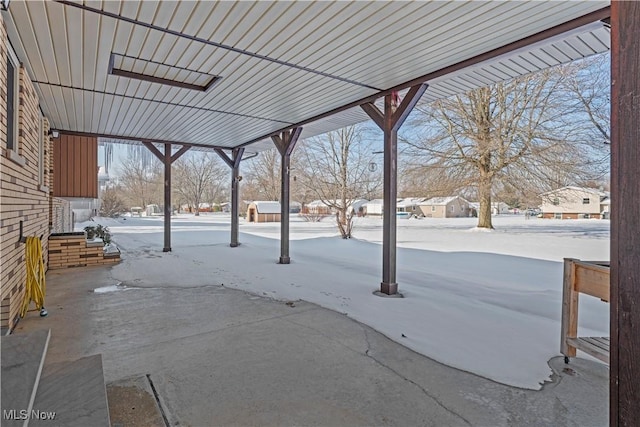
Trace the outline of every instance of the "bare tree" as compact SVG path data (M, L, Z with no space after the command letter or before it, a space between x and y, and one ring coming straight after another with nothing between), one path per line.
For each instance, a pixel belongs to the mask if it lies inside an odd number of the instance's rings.
M478 216L478 228L493 228L491 217L491 203L496 183L502 182L525 192L530 188L539 193L550 183L566 185L568 181L582 180L602 173L602 159L593 157L593 145L584 140L572 114L567 114L566 93L561 86L567 76L563 69L552 69L540 73L473 90L465 94L438 101L428 106L419 107L413 123L420 122L421 137L405 139L414 155L422 155L427 163L454 170L460 187L476 187L480 205Z
M174 174L175 182L174 187L177 193L181 195L184 200L195 209L195 216L199 215L201 203L205 197L213 202L222 187L222 182L228 171L224 168L217 155L211 153L199 152L192 152L184 155L174 163Z
M104 217L114 217L120 214L125 212L127 209L125 204L121 197L120 198L121 189L117 187L109 187L102 192L100 210L100 215Z
M564 82L564 86L568 89L568 103L573 104L575 109L581 114L577 116L584 124L584 129L587 133L586 137L610 145L610 110L611 100L610 53L593 56L565 67L568 77Z
M305 140L298 149L300 158L296 166L300 168L300 176L305 187L328 207L335 210L338 227L343 238L351 238L354 211L351 206L356 199L369 197L380 189L381 181L378 173L369 169L369 164L376 160L368 142L364 140L364 128L360 125L355 125L325 134L321 136Z
M258 153L259 155L243 164L245 170L243 182L243 197L254 200L259 200L276 201L280 199L281 183L280 156L278 152L275 148Z
M125 159L121 161L119 169L119 181L123 197L131 205L139 206L144 209L147 205L161 200L161 192L163 175L160 161L144 146L129 146L127 150L127 155Z

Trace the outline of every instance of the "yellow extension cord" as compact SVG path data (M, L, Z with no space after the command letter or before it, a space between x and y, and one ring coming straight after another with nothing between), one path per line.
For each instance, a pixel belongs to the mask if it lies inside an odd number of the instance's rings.
M21 318L25 316L28 310L29 305L31 301L35 302L36 308L39 310L43 308L46 291L45 270L42 254L42 248L40 238L36 237L27 237L26 244L26 257L27 271L25 295L20 314Z

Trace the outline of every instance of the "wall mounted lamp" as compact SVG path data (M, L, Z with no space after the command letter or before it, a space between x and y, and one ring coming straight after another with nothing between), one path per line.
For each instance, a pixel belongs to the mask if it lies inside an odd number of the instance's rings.
M58 130L54 130L50 129L48 133L48 135L52 136L53 138L57 138L61 135L60 134Z

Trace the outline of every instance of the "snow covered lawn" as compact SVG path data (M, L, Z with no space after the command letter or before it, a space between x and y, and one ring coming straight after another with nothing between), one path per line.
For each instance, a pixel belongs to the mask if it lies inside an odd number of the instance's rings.
M161 217L114 219L98 218L99 222L110 227L114 240L123 251L123 262L114 268L114 277L129 286L147 287L180 286L185 288L209 284L219 284L282 300L303 299L346 314L414 350L445 364L514 386L536 389L552 374L546 361L559 354L563 257L597 260L609 260L609 222L605 220L547 220L508 215L494 216L494 232L476 232L474 218L446 219L398 220L398 284L404 298L383 298L373 295L381 280L381 258L382 220L378 218L357 218L353 240L339 239L332 217L318 223L307 223L292 214L291 233L291 265L279 265L279 223L246 224L241 220L241 247L228 247L230 218L228 214L179 215L173 219L172 252L163 254L163 222ZM609 336L609 305L585 296L580 301L580 334Z

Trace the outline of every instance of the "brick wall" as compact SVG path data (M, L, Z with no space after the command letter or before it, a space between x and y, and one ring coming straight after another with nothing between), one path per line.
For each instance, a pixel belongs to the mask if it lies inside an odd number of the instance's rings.
M81 233L71 233L55 234L51 235L49 243L50 247L49 264L50 269L56 269L102 265L116 263L120 261L120 253L105 254L103 250L104 245L102 240L92 241L87 241L84 232Z
M73 232L74 224L73 214L70 201L52 196L51 201L50 226L52 233L62 233Z
M0 16L0 107L0 195L0 294L1 324L2 328L14 328L24 293L24 286L26 278L25 253L25 245L19 241L20 235L20 221L23 221L23 235L42 237L44 259L48 262L47 254L51 206L49 192L51 188L52 146L48 135L49 126L46 120L41 128L38 98L34 88L24 68L17 69L19 85L19 107L17 112L18 126L17 157L11 154L7 148L7 36L4 24ZM42 129L44 141L44 173L41 180L40 169L40 129Z

